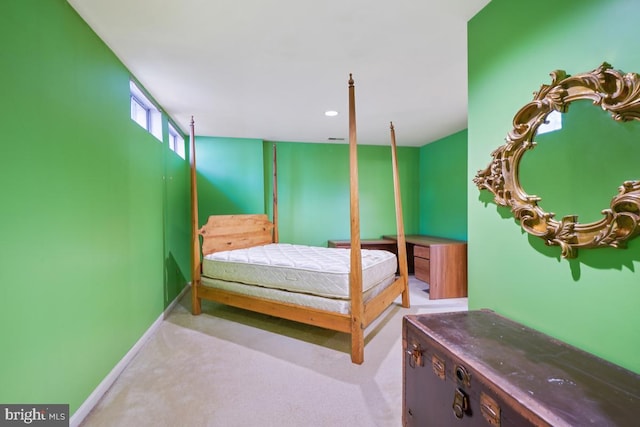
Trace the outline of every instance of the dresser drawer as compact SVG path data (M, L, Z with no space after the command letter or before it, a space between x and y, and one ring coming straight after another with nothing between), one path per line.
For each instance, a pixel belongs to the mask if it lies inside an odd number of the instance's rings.
M417 257L414 257L415 269L415 277L419 280L429 283L431 282L430 273L430 261L431 260Z
M430 247L426 246L422 246L416 245L414 247L414 257L416 257L428 259L430 258Z

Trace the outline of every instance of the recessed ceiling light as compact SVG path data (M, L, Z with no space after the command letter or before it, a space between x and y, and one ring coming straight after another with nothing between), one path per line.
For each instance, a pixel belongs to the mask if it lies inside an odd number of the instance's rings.
M338 112L333 110L328 110L330 111L325 111L325 116L332 117L334 117L338 115Z

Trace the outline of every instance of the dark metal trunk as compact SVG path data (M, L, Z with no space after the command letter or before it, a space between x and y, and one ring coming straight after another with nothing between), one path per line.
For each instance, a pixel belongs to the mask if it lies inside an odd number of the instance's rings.
M419 427L432 426L636 426L640 421L640 375L632 372L489 311L481 311L405 316L403 322L404 375L403 398L403 425Z

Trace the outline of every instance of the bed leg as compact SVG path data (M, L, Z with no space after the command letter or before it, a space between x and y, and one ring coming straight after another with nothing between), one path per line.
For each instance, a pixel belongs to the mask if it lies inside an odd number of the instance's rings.
M402 307L407 308L411 307L410 306L410 296L409 291L408 278L405 276L403 279L404 285L402 293Z
M402 292L402 307L405 308L410 308L410 303L409 294L408 290L406 290Z
M362 364L364 360L364 331L361 325L352 322L351 341L351 359L352 363L358 364Z
M201 314L201 300L202 299L197 296L197 286L199 285L192 285L191 294L192 292L192 313L193 315L197 315Z

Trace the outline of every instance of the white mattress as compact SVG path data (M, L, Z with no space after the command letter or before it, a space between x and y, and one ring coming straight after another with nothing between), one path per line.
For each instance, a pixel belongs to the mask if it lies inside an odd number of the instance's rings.
M274 301L284 302L301 306L313 308L337 313L350 314L351 302L347 299L340 299L323 297L305 293L293 292L253 285L249 285L235 282L228 282L220 280L202 277L201 281L202 285L210 288L221 289L245 295L258 297ZM395 275L392 275L367 291L363 295L363 302L366 303L392 284L395 279Z
M243 249L219 252L205 256L203 260L203 276L227 282L237 282L293 292L310 294L324 297L349 299L350 249L317 247L277 243ZM393 253L381 250L368 250L362 249L363 293L383 282L393 281L397 267L396 257Z

